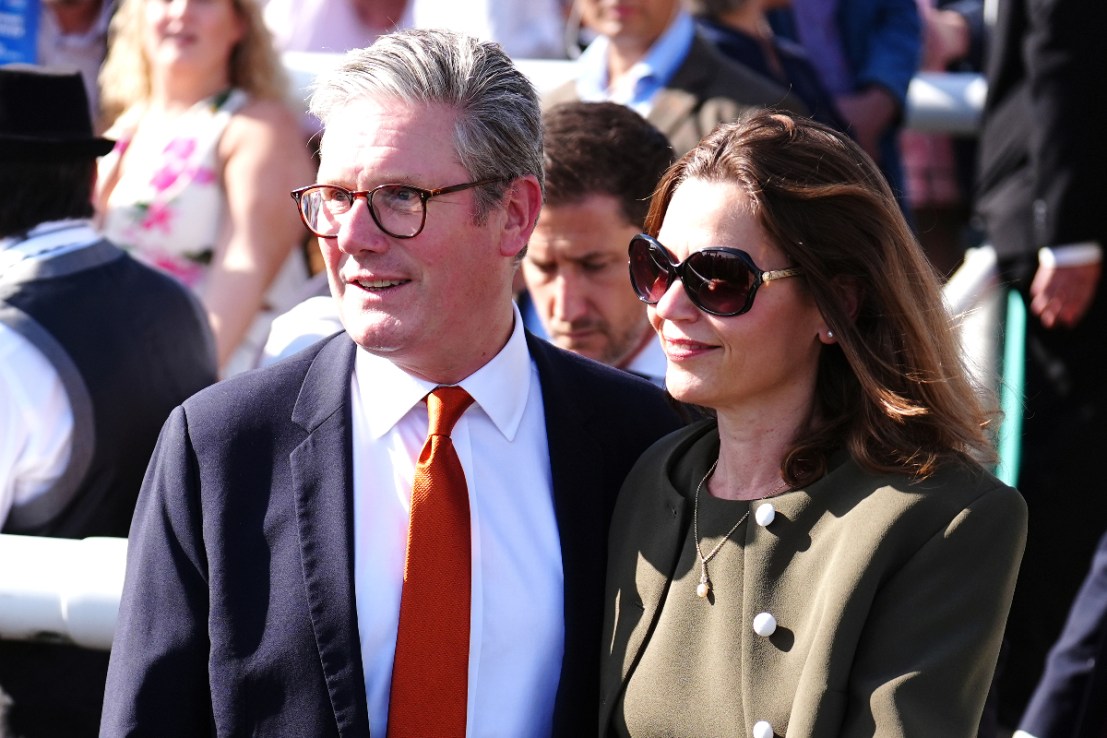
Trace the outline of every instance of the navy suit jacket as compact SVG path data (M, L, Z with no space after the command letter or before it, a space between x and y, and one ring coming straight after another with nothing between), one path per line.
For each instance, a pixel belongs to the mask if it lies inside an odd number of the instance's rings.
M356 344L341 333L284 362L219 383L177 407L164 427L142 490L130 537L127 576L109 672L101 735L194 736L198 735L369 736L369 723L354 597L350 380ZM627 471L647 445L679 424L664 395L648 383L567 353L528 335L528 344L539 373L545 410L555 506L562 545L565 588L565 651L551 735L568 738L592 733L598 711L598 678L607 530L614 499Z
M1064 629L1050 653L1042 676L1019 725L1020 729L1040 738L1101 738L1107 734L1107 532L1101 538L1089 571L1071 609Z

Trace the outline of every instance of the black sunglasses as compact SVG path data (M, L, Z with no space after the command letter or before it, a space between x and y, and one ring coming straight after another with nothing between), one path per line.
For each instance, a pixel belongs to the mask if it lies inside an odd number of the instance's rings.
M691 302L703 312L722 317L741 315L751 308L757 290L765 282L799 275L802 271L798 268L763 271L756 266L749 254L741 250L727 247L712 247L691 253L684 262L676 262L668 250L656 239L646 234L639 234L631 240L629 248L629 271L632 285L640 301L652 305L658 303L676 279L680 279Z

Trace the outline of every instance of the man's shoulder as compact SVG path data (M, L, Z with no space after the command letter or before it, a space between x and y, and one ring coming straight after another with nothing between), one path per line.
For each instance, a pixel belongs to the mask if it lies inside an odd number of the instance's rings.
M663 394L655 385L637 376L560 348L542 339L532 336L528 336L531 354L538 364L541 373L544 362L556 371L560 378L571 381L578 386L602 391L614 388L620 391L639 392L655 395Z
M806 106L783 86L722 54L705 38L697 31L687 56L670 83L675 89L684 86L698 90L698 95L703 99L723 99L732 101L741 108L758 107L769 107L783 109L803 114L807 113Z
M676 421L677 414L668 395L654 384L642 378L559 348L541 339L528 336L531 346L531 354L538 368L546 401L577 403L592 413L627 419L631 422L644 416L662 417Z
M341 405L348 392L354 345L347 334L343 333L320 342L288 358L265 367L248 371L223 380L193 395L183 405L190 425L201 424L230 425L238 428L271 423L274 418L289 421L299 403L310 403L316 398L333 398L333 404Z
M578 92L576 76L559 84L547 90L541 94L540 102L543 110L547 110L559 104L579 101L580 97Z

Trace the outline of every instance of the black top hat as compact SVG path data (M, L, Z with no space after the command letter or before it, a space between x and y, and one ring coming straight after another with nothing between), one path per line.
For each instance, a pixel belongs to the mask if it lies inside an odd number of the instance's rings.
M94 136L87 97L79 72L52 70L32 65L14 64L0 67L0 161L57 161L94 158L108 153L115 143L111 140Z

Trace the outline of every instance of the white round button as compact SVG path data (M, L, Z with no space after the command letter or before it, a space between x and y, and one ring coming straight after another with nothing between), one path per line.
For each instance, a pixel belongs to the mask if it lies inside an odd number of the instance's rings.
M770 503L763 503L756 508L754 516L756 523L762 527L767 527L774 521L776 513L774 506Z
M762 612L755 616L753 620L753 629L756 634L763 637L768 637L772 635L777 628L777 622L774 616L767 612Z
M762 720L755 723L752 732L753 738L774 738L775 733L770 723L767 721Z

